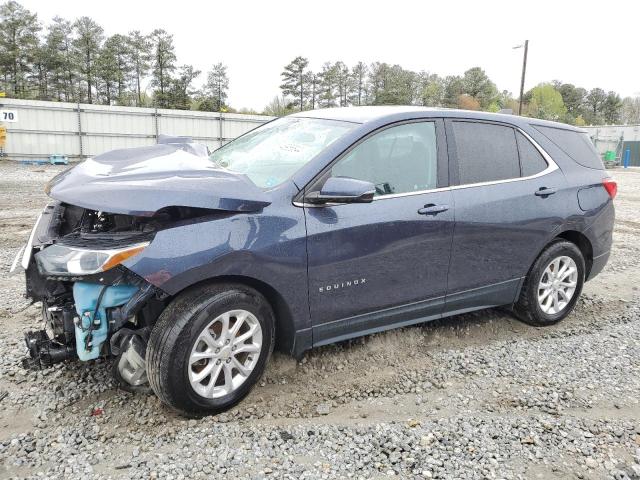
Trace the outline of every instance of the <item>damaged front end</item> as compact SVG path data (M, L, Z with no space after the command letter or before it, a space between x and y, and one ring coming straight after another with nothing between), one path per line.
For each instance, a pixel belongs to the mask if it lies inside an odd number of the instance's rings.
M30 357L26 362L29 367L42 368L70 359L89 360L105 355L121 355L123 350L134 349L121 360L122 374L135 384L147 380L140 372L131 371L138 357L144 358L144 352L150 328L164 307L167 295L122 265L123 261L141 253L152 240L156 232L182 219L196 216L201 212L192 208L180 208L166 209L150 217L141 217L101 212L54 201L45 208L34 227L29 241L14 263L14 268L20 263L26 271L26 294L33 302L41 301L46 329L25 334Z
M158 232L241 212L255 212L270 204L270 198L245 176L215 168L206 156L206 148L192 143L170 143L111 151L87 160L59 174L47 184L45 191L55 201L46 206L33 228L27 244L15 259L12 270L22 266L26 275L26 295L34 302L41 302L46 329L26 334L30 365L39 368L70 359L91 360L104 355L118 355L116 377L132 387L145 383L144 362L146 345L151 329L170 299L162 289L165 275L142 277L126 267L145 260L145 249L152 244ZM181 249L165 237L164 249L177 254Z

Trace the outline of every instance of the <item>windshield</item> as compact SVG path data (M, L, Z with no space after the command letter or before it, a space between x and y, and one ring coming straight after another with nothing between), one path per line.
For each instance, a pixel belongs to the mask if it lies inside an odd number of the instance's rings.
M325 148L357 125L353 123L322 119L286 117L265 124L214 151L209 158L216 166L238 173L246 174L258 187L267 188L275 186L283 182Z

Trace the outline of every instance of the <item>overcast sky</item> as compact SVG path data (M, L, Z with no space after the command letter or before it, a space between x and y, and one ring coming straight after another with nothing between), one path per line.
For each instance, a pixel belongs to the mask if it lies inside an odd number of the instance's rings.
M339 0L243 1L239 0L177 1L109 0L105 1L39 0L19 0L24 6L37 13L41 21L48 22L55 14L71 19L84 15L90 16L103 26L107 35L138 29L148 33L155 28L163 28L173 34L179 64L193 64L203 72L196 82L199 88L212 64L220 61L227 65L230 79L229 104L236 108L248 107L260 110L279 92L281 67L298 55L308 57L312 69L318 70L325 61L342 60L350 66L360 60L365 62L382 61L418 71L422 70L443 75L458 74L473 66L481 66L501 90L506 89L518 96L523 51L511 48L530 39L526 90L540 82L558 79L587 88L599 87L619 92L622 96L640 95L640 2L635 0L598 2L553 0L517 1L359 1Z

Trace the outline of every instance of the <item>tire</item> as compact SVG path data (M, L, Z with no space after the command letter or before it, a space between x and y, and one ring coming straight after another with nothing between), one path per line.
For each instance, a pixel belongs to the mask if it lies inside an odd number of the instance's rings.
M572 312L581 293L584 282L585 272L585 263L583 255L577 246L571 242L559 239L549 244L537 258L526 277L518 299L514 306L514 312L521 321L533 326L548 326L558 323ZM575 287L568 302L558 303L558 308L551 307L546 312L544 307L539 300L539 293L545 294L547 290L541 287L541 279L545 276L545 272L555 260L562 259L560 265L571 264L567 258L573 261L577 270L575 278ZM544 284L553 283L547 274ZM548 294L543 304L551 302ZM562 298L561 294L556 298Z
M180 294L161 314L150 335L146 356L147 373L151 387L161 401L184 416L195 418L222 412L239 403L251 390L262 375L275 344L275 321L273 312L268 302L259 292L240 284L212 284L194 287ZM252 365L252 371L243 377L237 369L235 374L242 383L225 394L214 397L205 396L195 388L206 390L208 383L214 391L226 389L227 370L238 364L239 353L231 354L229 347L223 346L221 356L225 354L229 357L214 357L191 363L190 358L204 348L211 354L210 340L225 343L223 331L218 334L211 329L223 327L211 323L226 316L228 325L239 321L240 317L228 316L233 312L240 312L251 320L253 330L261 332L261 346L258 353L247 353L243 361ZM197 376L207 368L216 370L219 363L224 370L217 370L217 381L213 379L213 372L200 383L192 383L191 375ZM249 330L249 321L239 323L246 323ZM222 381L223 386L215 386ZM255 337L251 336L252 343ZM231 345L235 344L232 338Z

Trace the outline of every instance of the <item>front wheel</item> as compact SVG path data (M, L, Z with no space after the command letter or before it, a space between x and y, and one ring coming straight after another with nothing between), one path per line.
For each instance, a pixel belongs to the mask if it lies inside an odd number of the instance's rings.
M526 323L536 326L545 326L554 324L560 321L570 314L576 303L582 290L585 274L585 263L583 255L576 245L568 241L558 240L547 246L534 263L526 278L518 300L514 307L514 311L519 318Z
M274 333L275 323L272 310L265 298L258 292L244 285L206 285L187 291L174 300L161 315L150 336L146 359L147 371L152 389L163 402L184 415L194 417L219 413L230 408L239 402L247 395L263 373L268 359L273 349L275 337Z

